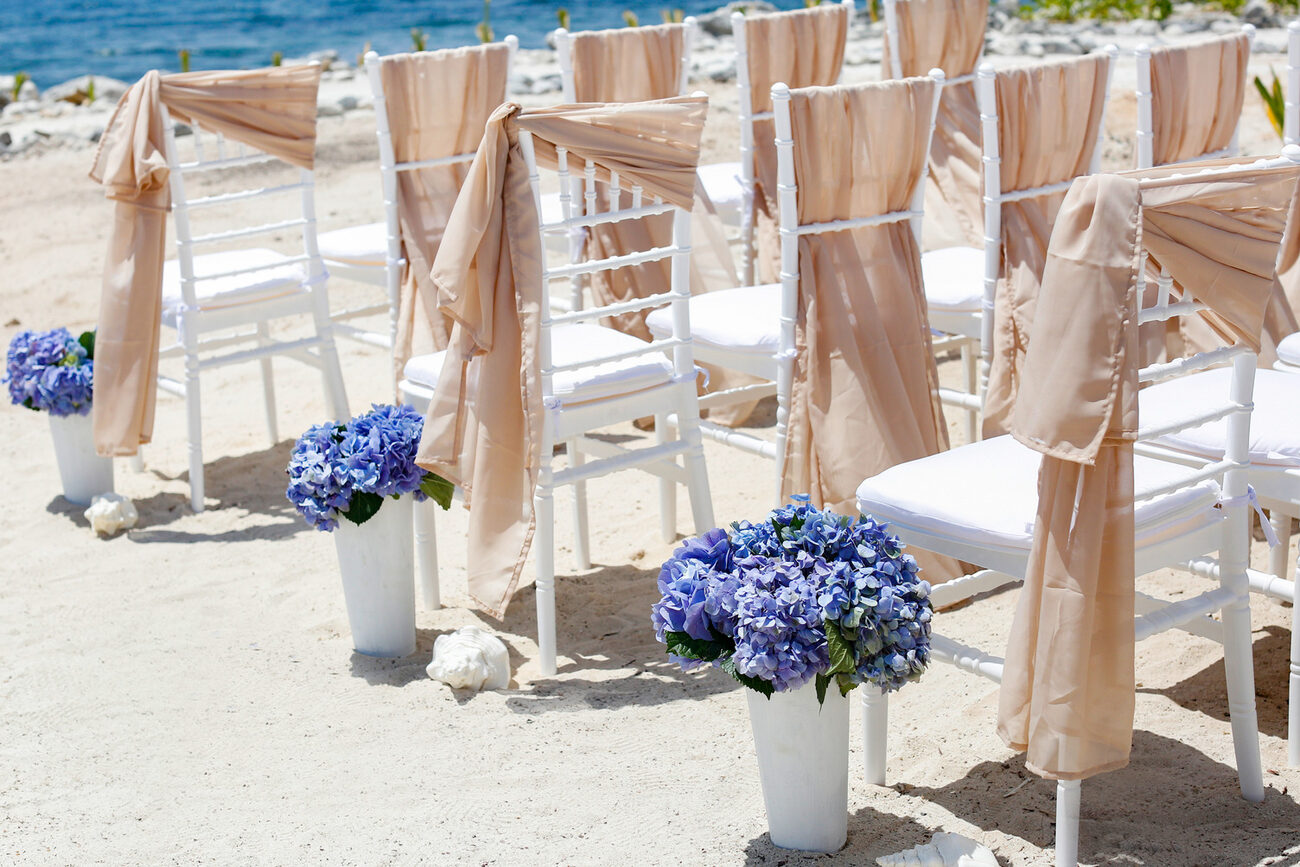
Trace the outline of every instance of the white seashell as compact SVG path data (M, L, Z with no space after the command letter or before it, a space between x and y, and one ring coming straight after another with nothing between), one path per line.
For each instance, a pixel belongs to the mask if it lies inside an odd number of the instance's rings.
M456 689L502 689L508 685L510 676L508 649L499 639L477 626L469 625L435 639L433 658L426 670L430 678L443 682Z
M90 506L83 513L96 533L110 537L121 530L133 528L138 520L138 511L130 499L115 493L107 493L94 496Z
M930 843L897 853L878 857L875 861L879 867L998 867L999 862L991 851L973 840L954 833L941 832L934 835Z

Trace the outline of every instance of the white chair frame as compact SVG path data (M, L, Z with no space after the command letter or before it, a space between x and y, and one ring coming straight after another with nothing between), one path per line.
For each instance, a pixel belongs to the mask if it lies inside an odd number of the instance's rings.
M216 134L215 154L203 152L203 130L192 124L196 159L183 163L178 152L174 125L164 105L162 113L182 300L175 312L176 343L160 351L160 358L183 357L184 380L159 375L158 387L186 400L191 507L196 513L204 510L204 477L200 391L200 372L216 367L256 360L261 366L266 422L271 443L279 441L271 356L280 354L321 370L330 414L346 418L348 407L342 374L333 338L326 284L328 278L317 246L313 172L299 168L297 182L196 198L187 196L185 176L280 161L241 143L230 156L223 136ZM304 252L263 266L234 268L218 273L195 275L194 247L299 229ZM193 235L190 224L190 211L256 198L296 193L300 196L301 217L233 230ZM221 306L203 306L198 299L198 283L295 264L304 265L308 278L295 290L268 298L223 301ZM315 335L290 341L272 339L267 324L270 320L304 314L314 319ZM213 354L218 350L242 345L247 348ZM136 458L137 469L143 466L142 458Z
M1159 568L1183 565L1219 580L1219 588L1171 603L1136 593L1135 637L1138 642L1174 627L1223 643L1234 747L1242 794L1248 801L1264 800L1255 708L1248 594L1250 590L1248 478L1250 425L1256 357L1246 346L1236 345L1142 368L1139 381L1147 384L1231 363L1233 374L1228 401L1191 407L1186 415L1171 422L1140 426L1134 453L1186 466L1187 474L1171 482L1135 492L1135 502L1155 498L1208 478L1220 479L1223 522L1136 548L1135 574L1141 576ZM935 587L931 597L936 608L946 607L1024 579L1029 551L988 550L967 541L945 537L898 520L889 520L890 526L907 544L976 564L982 570ZM1173 454L1151 441L1166 435L1227 417L1229 432L1225 457L1217 461ZM868 688L863 691L865 763L867 782L884 785L886 763L887 699L878 689ZM1058 867L1077 864L1080 781L1057 781L1056 860ZM932 637L932 658L1000 683L1003 659L935 633ZM1204 307L1192 298L1173 303L1163 294L1154 305L1139 312L1139 324L1193 314ZM1254 163L1261 166L1290 165L1299 160L1286 156ZM1221 555L1217 562L1203 556L1217 549ZM1203 169L1199 174L1212 175L1225 169ZM1208 616L1220 610L1221 623Z
M375 110L386 238L385 260L383 265L368 265L329 259L324 260L332 276L386 288L387 302L335 312L333 317L338 335L364 344L390 349L396 345L401 277L405 262L401 255L400 226L397 207L397 174L406 171L471 162L475 154L471 152L427 160L396 162L386 99L382 81L380 55L371 50L364 56L364 65L372 95ZM373 315L388 311L388 333L384 335L352 324L346 320ZM509 35L502 40L509 48L507 76L507 96L518 42L517 36Z
M1137 80L1136 94L1138 123L1136 136L1137 148L1137 167L1141 169L1154 167L1153 146L1153 96L1151 78L1151 45L1142 42L1135 48ZM1223 157L1235 157L1239 154L1238 139L1240 124L1240 119L1227 148L1190 157L1187 162ZM1255 26L1245 23L1240 30L1253 45L1256 33Z
M785 452L795 347L795 333L799 295L798 241L801 235L821 234L908 221L919 245L924 205L924 184L928 171L928 161L924 161L909 208L866 217L805 224L798 223L798 196L794 163L794 141L790 111L791 91L785 83L776 83L771 87L778 174L778 216L781 260L780 277L781 290L780 335L777 353L765 356L750 352L733 352L696 343L695 355L700 361L759 377L766 381L717 391L700 398L699 405L702 409L714 408L776 394L778 402L775 442L705 420L699 423L704 436L775 462L775 502L781 503L781 457ZM944 80L942 71L934 68L929 75L937 85L929 116L926 149L933 132Z
M754 285L755 281L755 218L756 176L754 148L754 122L773 118L772 111L752 112L751 85L749 78L746 27L746 16L737 10L730 15L733 33L739 103L740 153L742 196L740 238L742 253L742 272L740 276L742 285ZM851 27L854 10L854 0L839 0L847 8Z
M688 488L696 532L701 534L715 525L699 426L695 368L689 324L690 272L690 212L655 198L646 203L640 186L631 187L631 207L617 208L621 187L616 173L611 178L608 210L596 208L594 168L586 177L586 212L539 225L544 249L546 237L598 225L673 213L673 238L670 245L617 256L553 266L544 262L542 278L545 289L553 282L670 258L670 289L646 297L553 315L549 305L542 305L539 355L544 413L535 499L536 525L534 544L539 655L543 675L557 672L554 543L554 489L571 484L575 491L575 559L578 569L590 568L586 480L636 467L660 478L661 532L666 543L676 538L676 483ZM648 341L633 351L589 359L578 365L553 363L551 329L558 325L597 321L608 316L649 309L670 305L674 324L672 337ZM673 375L659 385L621 395L566 404L553 393L554 374L576 368L667 352L672 359ZM420 549L420 576L426 604L437 605L437 565L433 537L434 505L427 501L417 509L417 543ZM588 436L591 430L649 415L656 417L656 444L633 450ZM526 160L536 208L541 212L540 180L530 132L520 131L520 144ZM406 402L426 408L433 392L426 387L404 379L399 388ZM559 148L557 173L562 191L569 188L568 152ZM557 471L553 466L553 445L564 441L570 465ZM677 419L677 435L669 434L668 415Z
M1300 20L1290 22L1287 26L1288 47L1285 71L1284 115L1283 140L1284 145L1300 145Z

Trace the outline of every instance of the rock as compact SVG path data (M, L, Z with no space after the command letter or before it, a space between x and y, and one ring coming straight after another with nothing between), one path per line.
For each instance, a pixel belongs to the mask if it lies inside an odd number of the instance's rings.
M84 75L61 83L48 88L43 94L44 101L67 101L78 105L84 103L93 86L94 100L108 99L115 103L131 86L126 82L106 76L93 75Z
M508 687L510 675L508 648L498 638L475 625L468 625L451 633L438 636L435 641L432 662L425 668L429 678L443 682L456 689L502 689Z
M339 99L337 104L342 111L349 111L354 110L358 107L359 101L357 97L352 95L345 95Z
M13 141L11 135L8 131L0 132L0 147L7 148L11 146Z
M776 7L765 0L734 0L725 6L711 12L696 16L699 27L705 32L715 36L730 35L732 31L730 17L733 11L742 10L747 14L773 12L777 11Z
M334 117L343 115L343 110L337 103L321 102L317 104L317 117Z
M1242 20L1259 28L1280 26L1280 22L1273 6L1268 0L1250 0L1238 15Z
M40 93L34 82L29 79L22 84L18 92L18 101L34 101L39 99Z
M1049 54L1074 55L1084 53L1079 44L1072 36L1044 36L1038 41L1044 53Z
M1152 20L1145 19L1136 20L1127 23L1127 29L1130 34L1137 36L1146 36L1151 37L1158 36L1161 31L1159 22Z
M737 75L736 65L734 56L725 58L717 58L702 66L701 75L712 81L721 83L735 80Z

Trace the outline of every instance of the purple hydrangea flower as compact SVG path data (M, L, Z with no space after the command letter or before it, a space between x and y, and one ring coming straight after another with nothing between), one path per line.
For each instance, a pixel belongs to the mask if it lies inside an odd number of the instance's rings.
M45 410L56 416L85 415L91 411L93 391L93 361L86 349L65 327L45 332L24 331L14 336L8 348L4 381L8 387L11 402L35 410Z

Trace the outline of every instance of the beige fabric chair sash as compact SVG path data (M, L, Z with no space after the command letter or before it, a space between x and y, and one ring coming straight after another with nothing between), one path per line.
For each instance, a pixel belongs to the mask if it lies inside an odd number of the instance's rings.
M438 159L476 151L488 116L505 100L511 50L503 42L473 47L385 56L379 62L395 159L399 163ZM414 354L445 348L448 337L444 320L435 314L437 303L436 290L429 275L441 237L468 166L464 163L398 172L397 177L397 207L404 265L398 309L397 339L393 354L395 381L400 378L405 362Z
M842 68L849 23L848 9L840 3L826 3L817 7L763 15L747 16L744 24L751 109L755 114L772 111L770 92L772 85L781 82L792 88L833 85L838 81ZM772 119L753 121L753 140L756 186L755 205L757 216L758 277L761 282L775 282L779 277L779 244L776 231L777 211L775 132Z
M453 210L431 273L439 294L439 311L452 322L450 347L427 416L417 463L463 487L469 511L467 570L470 595L491 615L502 616L516 587L535 527L533 500L543 409L538 355L543 259L536 208L519 139L521 129L531 132L538 164L555 167L557 145L577 159L595 161L601 181L615 170L624 183L642 185L647 195L690 208L707 102L704 98L679 98L622 105L567 106L526 110L510 102L494 111Z
M856 484L894 465L936 453L948 446L947 431L937 397L937 376L920 273L920 250L909 221L799 236L799 301L796 328L796 351L781 494L810 493L815 503L849 515L856 512ZM790 92L799 224L872 217L910 207L923 160L936 84L927 77L864 85L806 88ZM927 578L937 582L961 573L953 561L930 556L926 558Z
M1250 41L1244 33L1184 45L1154 47L1151 52L1152 123L1154 165L1162 165L1193 159L1229 148L1238 124L1248 81L1247 66L1250 54Z
M164 104L173 118L216 132L306 169L313 168L319 66L315 64L257 70L195 72L163 76L155 71L148 73L121 97L99 143L90 173L115 203L113 224L103 278L96 345L94 427L96 450L103 456L130 456L151 439L157 384L162 275L167 214L171 204L162 108Z
M893 5L898 24L898 61L903 77L927 75L932 68L941 68L950 79L974 73L982 53L988 13L988 0L899 0ZM945 85L931 145L928 182L956 216L969 245L981 247L983 234L983 209L981 195L981 133L974 81ZM883 75L893 77L890 39L884 40Z
M674 97L681 92L682 61L686 47L686 24L661 24L663 25L573 33L570 37L575 102L582 103L631 102Z
M1062 207L1051 242L1012 430L1018 441L1045 454L1039 478L1040 499L1028 569L1008 644L1000 700L998 732L1012 748L1027 750L1027 767L1050 779L1079 779L1128 764L1134 705L1134 587L1133 444L1138 427L1137 296L1143 249L1208 309L1202 315L1219 336L1257 347L1274 282L1282 234L1281 218L1294 206L1300 168L1262 169L1249 167L1208 178L1171 177L1161 170L1081 178L1074 183Z
M1066 61L999 71L997 75L997 101L1002 193L1007 193L1066 181L1089 172L1105 101L1110 58L1098 54ZM1052 228L1065 193L1058 193L1002 203L1002 266L995 297L994 331L988 389L985 398L983 432L986 437L1006 432L1016 397L1019 370L1023 360Z

